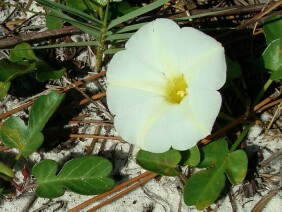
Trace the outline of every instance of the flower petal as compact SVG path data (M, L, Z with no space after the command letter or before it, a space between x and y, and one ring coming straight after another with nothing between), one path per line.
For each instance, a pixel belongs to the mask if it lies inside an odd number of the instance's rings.
M220 93L217 91L208 90L200 89L188 89L188 94L187 98L183 102L190 111L193 116L193 119L197 120L197 123L198 129L207 135L211 132L216 118L219 112L221 105L222 99Z
M203 58L204 58L208 55L212 54L216 49L222 49L222 45L217 41L213 38L200 31L190 27L184 27L180 30L180 34L177 41L179 67L182 73L185 74L189 75L194 70L190 68L196 66L196 65L204 62Z
M174 63L177 59L177 49L175 43L171 41L177 40L179 33L180 29L178 25L174 22L170 20L166 19L157 19L144 26L137 31L129 40L126 44L126 50L127 50L149 66L161 73L163 73L168 76L174 75L180 73Z
M168 111L162 115L148 131L143 143L138 145L143 149L152 152L159 153L167 151L171 147L178 150L186 150L195 146L198 141L206 136L206 134L203 134L196 128L191 119L190 116L191 115L189 110L184 111L183 108L178 105L173 105L175 106L170 107Z
M121 51L116 54L111 61L108 67L107 78L108 84L115 85L144 90L150 91L155 93L159 93L164 96L164 91L165 81L164 76L161 72L156 73L153 69L149 67L144 63L143 63L135 57L128 51Z
M130 108L124 108L124 112L118 114L115 118L115 126L117 131L124 139L130 143L135 144L140 147L141 140L142 132L152 123L163 113L169 108L167 103L161 98L152 98L148 100Z
M226 64L225 59L224 50L222 47L218 47L208 55L193 65L189 71L185 76L187 82L189 87L192 88L200 89L217 90L223 86L226 80Z
M198 141L204 138L210 134L215 120L218 114L221 104L221 97L218 91L204 91L199 90L191 92L179 105L170 106L169 110L160 117L148 131L143 143L139 144L142 149L153 152L158 153L167 151L171 147L178 150L186 150L191 148L196 145Z
M118 115L120 114L127 113L127 110L136 106L145 104L153 99L160 98L162 97L160 95L155 93L142 90L134 89L122 86L118 86L109 84L107 88L106 94L107 98L107 103L110 110L114 115Z

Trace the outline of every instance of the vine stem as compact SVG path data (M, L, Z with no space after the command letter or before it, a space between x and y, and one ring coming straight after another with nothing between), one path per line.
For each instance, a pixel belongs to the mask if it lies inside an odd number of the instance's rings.
M266 82L261 90L257 96L254 102L254 105L257 105L259 101L264 94L267 89L268 89L271 84L272 84L273 80L272 80L269 78L267 82Z
M105 48L105 39L107 31L107 25L109 9L109 0L108 0L105 12L103 16L103 24L101 30L99 41L98 48L97 46L96 62L95 69L98 71L96 72L100 72L102 63L103 55Z
M22 154L20 153L18 153L15 158L16 161L19 161L20 157L21 159Z
M230 153L231 152L237 149L237 148L240 144L249 131L251 126L253 125L246 125L244 129L243 130L243 131L237 139L233 144L230 149Z

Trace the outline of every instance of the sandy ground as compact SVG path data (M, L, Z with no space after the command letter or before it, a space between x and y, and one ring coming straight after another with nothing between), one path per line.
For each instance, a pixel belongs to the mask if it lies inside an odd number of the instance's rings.
M163 177L159 179L154 179L130 193L115 201L97 210L100 212L148 212L152 211L157 212L175 212L198 211L193 207L189 207L184 204L182 196L183 185L178 177ZM281 187L281 161L281 152L277 159L273 160L263 168L259 169L260 176L256 179L258 186L255 188L246 183L233 187L229 195L224 196L215 204L211 206L209 211L251 211L260 199L266 196L271 189ZM50 200L42 198L33 199L33 190L22 194L18 193L16 197L11 198L3 197L0 203L0 211L14 212L21 211L27 206L29 201L33 200L34 202L30 207L29 211L66 211L85 201L92 197L79 195L67 191L62 197ZM249 133L248 138L245 142L246 146L246 150L250 153L255 152L260 152L262 160L259 162L261 164L274 154L281 150L282 142L281 131L274 129L270 130L267 135L264 132L265 126L271 121L271 113L267 113L262 114L261 118L263 125L256 125L252 127ZM138 150L137 148L133 148L132 154L130 151L130 146L127 142L107 141L104 149L101 154L112 159L114 164L113 176L121 175L120 183L137 176L141 173L145 172L135 161L135 156ZM69 149L56 149L47 153L35 153L31 156L31 160L36 161L47 159L52 159L57 161L64 160L82 152L90 145L91 139L78 140ZM280 191L272 198L263 211L270 212L276 212L280 211L281 199L282 192ZM103 120L103 116L96 114L97 107L91 103L82 111L81 115L86 114L90 115L92 120ZM20 99L11 98L2 109L1 107L2 112L8 111L20 104ZM89 125L80 126L79 132L90 134L95 132L95 125ZM90 83L86 86L94 93L97 89L95 83ZM278 175L278 179L265 179L266 174L274 174ZM44 24L44 19L37 19L32 23L35 25ZM99 141L96 145L93 154L96 154L103 141ZM18 183L23 178L19 170L16 175ZM3 20L10 10L5 13L0 13L0 20ZM42 10L33 3L31 9L38 11ZM82 55L77 59L88 60L86 55ZM20 116L28 116L23 111L16 114ZM108 133L108 129L103 128L101 134ZM118 135L112 129L108 135ZM246 194L249 191L254 191L252 195ZM95 205L90 205L85 211ZM6 54L2 52L2 57ZM280 116L279 122L282 121Z

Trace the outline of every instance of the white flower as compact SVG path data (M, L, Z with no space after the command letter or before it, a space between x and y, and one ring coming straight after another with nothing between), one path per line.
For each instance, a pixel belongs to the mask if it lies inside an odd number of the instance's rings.
M217 90L224 85L226 78L226 66L224 50L221 44L211 37L193 28L187 27L180 28L176 23L168 19L158 19L141 27L127 42L124 50L115 54L109 65L107 75L108 86L107 91L107 101L109 109L115 116L114 124L117 131L125 140L147 151L158 153L164 152L172 148L179 150L186 150L194 146L198 141L211 133L212 128L221 106L221 96Z

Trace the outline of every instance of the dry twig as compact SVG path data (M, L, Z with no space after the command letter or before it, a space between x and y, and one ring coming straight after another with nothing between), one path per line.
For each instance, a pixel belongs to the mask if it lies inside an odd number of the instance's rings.
M89 205L94 203L100 200L105 198L110 195L123 189L127 187L129 187L128 188L124 190L110 198L87 211L93 211L113 201L130 192L140 186L144 184L158 175L151 172L147 171L146 172L130 180L115 187L111 190L107 192L98 195L92 198L69 210L69 212L76 212L88 206Z

